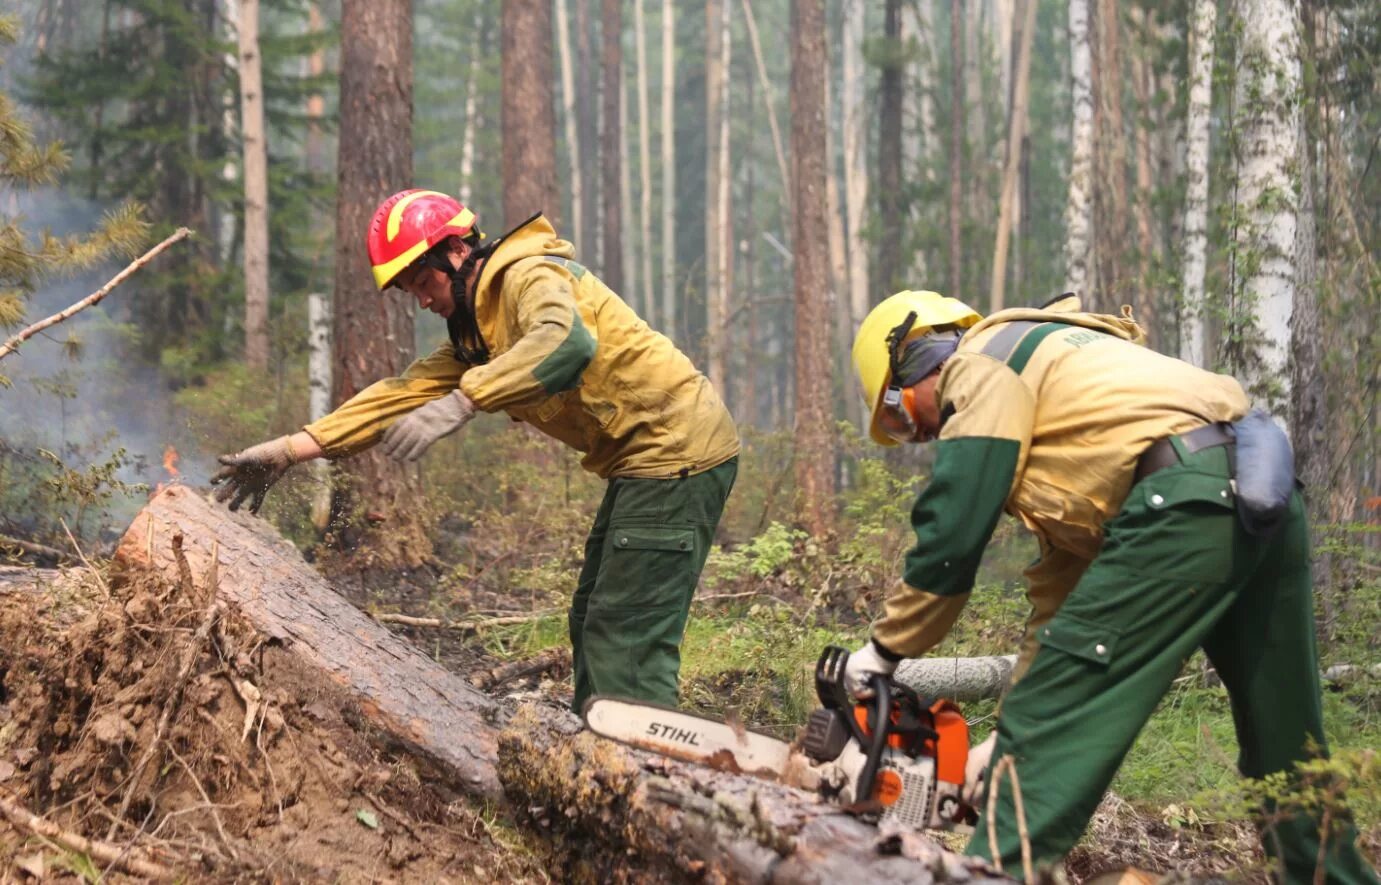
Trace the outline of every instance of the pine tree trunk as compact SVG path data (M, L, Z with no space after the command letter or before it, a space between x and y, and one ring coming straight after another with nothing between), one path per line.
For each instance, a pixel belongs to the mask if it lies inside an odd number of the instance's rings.
M1069 23L1073 116L1068 201L1065 215L1066 235L1064 251L1066 274L1065 290L1085 295L1092 282L1090 274L1093 193L1093 153L1094 137L1089 24L1089 0L1069 0Z
M950 296L961 298L965 296L962 285L962 228L964 215L963 190L964 116L964 90L955 84L949 91L950 96L949 217L949 272ZM965 69L963 36L964 0L951 0L950 27L951 70L955 77Z
M244 178L244 237L243 264L245 295L245 358L250 370L267 371L269 359L268 196L266 133L264 119L262 69L258 34L259 0L238 0L240 7L238 34Z
M379 201L412 184L412 18L409 0L343 0L340 57L340 130L350 136L339 139L333 333L334 403L342 403L379 378L400 375L414 356L412 302L398 297L380 297L373 285L367 256L360 242ZM356 495L372 521L383 524L387 537L377 538L382 561L414 561L430 552L422 533L413 531L418 487L407 471L375 450L344 461L341 467L354 486L341 492ZM340 515L352 509L339 501L333 510Z
M1030 62L1035 26L1037 0L1022 0L1025 6L1015 73L1012 107L1008 123L1007 153L1003 177L992 268L989 309L993 312L1003 309L1005 296L1006 268L1010 230L1016 209L1018 174L1021 162L1023 135L1026 125Z
M801 500L800 514L803 524L817 538L825 538L833 527L834 457L829 354L829 318L822 295L828 290L827 254L820 232L826 229L825 215L824 65L820 61L826 58L824 0L797 0L792 6L791 108L794 167L795 219L793 235L795 306L796 391L795 396L796 481Z
M1298 0L1250 0L1241 11L1237 66L1237 104L1241 115L1238 164L1237 213L1241 220L1235 232L1239 276L1233 298L1236 321L1242 329L1243 347L1234 367L1246 381L1255 401L1288 427L1292 392L1290 362L1291 319L1296 290L1296 247L1298 198L1299 116L1298 93L1300 81Z
M719 334L720 309L723 285L721 256L722 246L720 177L722 172L720 158L722 147L721 130L727 116L723 108L724 85L728 75L724 67L724 21L726 0L708 0L705 4L705 117L706 153L704 219L704 239L706 332L705 337L706 375L717 390L723 390L724 373L722 339Z
M1110 310L1122 301L1129 282L1125 279L1122 257L1127 243L1127 160L1122 104L1123 69L1120 34L1121 26L1118 0L1096 0L1096 34L1093 72L1094 80L1096 135L1094 154L1096 188L1094 192L1094 250L1097 284L1093 291L1093 307Z
M571 191L571 219L572 241L578 250L584 247L583 210L584 198L579 127L577 120L577 105L572 60L573 51L569 25L569 0L557 0L556 11L563 103L563 117L569 166L568 175Z
M1134 143L1136 182L1134 211L1137 233L1138 271L1135 283L1130 290L1133 295L1137 318L1146 330L1148 346L1157 347L1159 334L1158 325L1159 307L1156 296L1159 288L1153 284L1151 268L1155 250L1151 214L1152 178L1150 149L1150 129L1152 118L1150 103L1150 62L1146 59L1144 50L1139 48L1134 53L1131 62L1131 74L1137 106L1137 113L1134 125ZM1131 11L1135 19L1142 24L1143 33L1148 32L1148 24L1140 8Z
M674 339L677 335L675 223L677 201L675 167L675 49L674 0L664 0L662 15L662 56L661 127L662 191L662 311L662 332Z
M717 364L718 379L712 381L725 398L730 391L727 373L728 356L731 333L729 326L729 293L732 287L733 247L732 180L730 147L731 93L731 0L723 0L720 18L720 90L717 157L718 169L715 177L717 214L716 283L707 329L709 338L708 347L713 363Z
M502 7L502 108L504 227L512 227L540 210L559 222L560 195L556 184L551 45L552 41L551 4L542 0L506 0Z
M845 208L847 219L847 253L849 280L848 293L852 315L862 320L871 302L870 283L870 247L863 234L868 200L868 176L866 150L867 119L864 108L865 74L863 57L866 5L865 0L847 0L844 14L841 103L845 180Z
M647 53L646 49L647 39L644 7L646 0L633 0L635 16L636 85L638 98L640 195L637 202L640 235L639 248L642 287L640 298L644 318L651 327L657 328L657 287L654 283L652 225L651 128Z
M618 92L619 146L619 202L623 245L621 249L623 283L621 293L640 315L645 317L643 298L645 289L639 278L640 266L634 257L637 252L646 252L645 246L634 243L635 224L632 199L633 195L631 180L631 128L629 124L628 93L626 76L621 75Z
M874 275L880 289L887 293L903 287L905 272L901 259L902 235L904 230L903 207L902 135L903 69L900 62L901 10L900 0L886 0L884 32L887 49L884 54L887 60L881 69L878 105L879 116L877 166L879 229L877 256L878 262Z
M1207 354L1206 318L1204 312L1207 239L1208 179L1212 88L1212 74L1217 7L1216 0L1195 0L1189 43L1189 81L1186 138L1186 188L1183 239L1183 268L1182 311L1180 319L1180 358L1196 366L1208 366Z
M603 220L602 231L602 278L613 291L624 293L621 174L622 131L620 107L622 88L622 0L602 0L602 136L601 149Z
M586 239L580 246L582 253L592 262L603 253L599 223L598 104L598 85L592 70L591 24L589 7L592 0L575 0L576 119L579 133L581 173L584 189L580 211L582 215L581 226ZM538 47L525 47L525 52L534 55L539 51Z

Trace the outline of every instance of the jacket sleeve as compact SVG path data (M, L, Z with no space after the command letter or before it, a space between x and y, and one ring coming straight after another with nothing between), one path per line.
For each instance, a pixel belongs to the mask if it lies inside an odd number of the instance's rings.
M490 411L525 405L578 386L582 373L595 354L597 340L579 316L573 289L574 281L568 270L552 262L540 261L512 267L506 271L500 301L504 321L517 328L514 346L485 365L474 367L462 380L462 390L481 410Z
M468 366L456 359L452 345L448 341L427 356L412 363L400 377L383 379L367 387L329 414L303 428L321 446L326 457L337 458L355 454L374 445L388 427L403 415L456 389L467 372Z
M1016 374L1000 362L978 354L962 354L952 358L941 379L940 404L945 420L937 444L932 478L916 501L910 516L917 543L906 555L902 580L886 600L884 616L873 626L873 641L895 657L922 655L939 643L950 630L968 598L984 548L1019 477L1034 423L1034 397Z

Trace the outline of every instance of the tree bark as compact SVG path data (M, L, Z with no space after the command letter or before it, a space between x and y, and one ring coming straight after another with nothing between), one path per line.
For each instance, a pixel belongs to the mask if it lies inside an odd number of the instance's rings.
M559 223L559 192L556 185L551 45L552 41L551 4L542 0L506 0L502 7L502 103L504 228L515 226L535 212L542 211Z
M267 154L264 115L262 70L259 46L259 0L239 0L238 35L244 181L244 236L243 263L245 302L245 360L251 370L267 371L269 359L268 315L269 311L269 265Z
M309 419L315 421L329 413L332 384L331 333L331 306L328 297L321 293L309 293L308 298L308 371ZM317 485L312 494L311 519L318 532L324 532L329 525L331 497L331 464L324 459L314 459L310 466Z
M648 70L646 49L647 39L644 7L646 0L633 0L635 16L636 85L638 98L640 195L637 202L640 234L639 251L641 262L641 303L644 318L650 326L657 328L657 287L654 282L652 225L651 128Z
M1022 154L1022 142L1026 124L1030 61L1035 27L1037 0L1022 0L1025 7L1013 90L1012 107L1008 122L1007 153L1003 177L992 269L989 310L994 312L1004 309L1006 269L1009 239L1017 199L1017 182Z
M1127 195L1127 159L1122 104L1123 70L1120 35L1121 27L1118 0L1096 0L1093 78L1096 139L1094 150L1095 177L1093 234L1096 284L1091 293L1093 308L1110 310L1121 301L1128 284L1122 260L1126 247Z
M867 136L868 123L864 105L865 83L866 77L863 56L863 42L866 34L865 21L867 6L865 0L847 0L844 10L842 60L841 115L842 119L847 230L848 292L851 314L860 320L866 315L871 301L870 286L870 248L863 234L868 203Z
M381 377L399 376L414 357L413 308L410 300L379 295L373 286L367 255L359 243L378 203L389 195L412 185L412 17L410 0L343 0L340 55L340 130L351 136L339 139L333 332L334 378L333 402L341 404ZM414 560L428 553L423 535L406 553L400 543L414 523L414 501L420 490L404 468L375 451L359 455L340 464L354 488L337 490L355 496L389 526L394 546L378 550L385 561ZM352 510L343 499L333 506L338 515Z
M373 621L339 595L265 522L209 503L187 487L173 486L156 495L135 518L117 548L116 561L127 566L146 566L178 580L178 566L170 544L173 535L183 535L183 552L195 576L217 570L216 593L272 641L331 678L357 700L361 714L412 751L436 763L479 796L497 800L501 793L496 770L496 733L484 718L493 710L490 699Z
M581 224L586 240L581 246L583 254L593 257L601 255L601 233L599 225L598 103L598 83L592 71L590 0L575 0L575 8L576 116L581 148L580 158L584 191L581 207L582 219ZM534 56L544 50L537 46L527 46L524 53ZM603 267L598 270L603 276Z
M662 330L668 337L676 338L677 330L675 229L676 205L675 142L675 45L674 0L664 0L662 14L661 155L662 165L662 288Z
M622 76L622 0L602 0L602 140L601 144L602 194L604 223L601 228L603 249L601 277L613 291L623 293L626 287L623 271L622 177L621 162L623 132L621 114Z
M579 722L565 712L528 706L519 711L500 738L500 769L508 794L574 858L588 859L592 853L606 860L595 879L624 882L635 878L755 883L875 882L880 883L1007 882L982 862L949 853L929 837L914 830L887 837L875 827L817 801L813 794L761 779L695 766L619 745L580 730ZM636 871L621 866L636 857Z
M1284 426L1289 427L1292 391L1290 351L1292 310L1296 296L1296 240L1298 219L1299 91L1301 79L1298 0L1254 0L1241 10L1241 36L1238 43L1237 104L1241 114L1236 202L1239 221L1234 234L1238 257L1233 309L1243 345L1233 361L1257 404L1268 409Z
M1093 150L1094 138L1091 69L1091 53L1089 39L1089 0L1069 0L1069 22L1073 116L1068 201L1065 214L1066 235L1064 249L1066 272L1065 290L1085 294L1090 285L1090 261L1092 226Z
M727 195L721 183L725 170L721 158L726 148L727 116L725 89L727 84L726 47L726 27L728 0L707 0L705 6L706 26L705 64L706 194L704 219L706 335L705 339L706 373L712 385L723 392L725 377L722 316L724 304L723 210Z
M1148 17L1139 6L1131 11L1134 23L1139 26L1131 61L1131 75L1137 109L1134 125L1135 183L1134 213L1137 235L1138 270L1135 282L1130 289L1137 319L1146 330L1147 346L1155 348L1158 344L1159 332L1157 295L1159 288L1152 279L1152 261L1155 255L1151 205L1152 191L1151 151L1150 138L1153 117L1151 105L1151 64L1144 47L1150 44L1155 20Z
M902 236L905 229L902 162L903 72L901 45L901 0L887 0L885 7L883 64L879 81L877 170L879 233L877 251L878 261L874 276L882 292L889 293L903 287L905 271L902 260Z
M1212 75L1217 7L1216 0L1195 0L1189 45L1189 81L1186 138L1186 188L1183 239L1183 282L1180 324L1180 358L1198 367L1207 367L1206 336L1206 320L1204 312L1207 240L1208 178L1212 92Z
M826 537L833 528L834 472L834 433L832 423L829 352L829 318L822 295L828 290L828 268L825 239L819 234L827 229L823 211L826 203L824 86L825 24L823 0L799 0L793 4L791 82L792 141L794 164L795 220L793 238L795 305L796 442L795 469L803 524L817 537Z
M959 85L952 85L950 92L949 223L949 275L950 293L951 297L964 298L962 272L963 179L964 127L964 91ZM951 71L955 77L965 69L963 36L964 0L951 0L950 27Z
M556 7L558 41L557 45L560 62L563 103L563 117L568 159L568 179L570 183L572 241L578 250L584 247L583 212L584 192L582 174L580 134L577 119L577 106L576 91L571 57L573 53L569 22L569 0L558 0Z

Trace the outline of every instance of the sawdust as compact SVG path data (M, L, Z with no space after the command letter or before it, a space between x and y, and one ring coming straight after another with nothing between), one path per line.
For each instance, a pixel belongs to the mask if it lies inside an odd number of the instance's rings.
M238 879L321 880L346 882L543 881L548 878L517 835L447 787L444 776L403 752L387 749L335 686L230 613L212 623L207 639L189 651L196 628L206 623L211 595L207 588L168 584L141 572L115 577L108 601L97 587L82 593L0 593L0 791L67 831L140 849L183 876L201 881ZM0 870L84 868L85 861L6 825L0 825ZM182 659L194 661L184 681L177 672ZM135 780L143 756L152 760Z

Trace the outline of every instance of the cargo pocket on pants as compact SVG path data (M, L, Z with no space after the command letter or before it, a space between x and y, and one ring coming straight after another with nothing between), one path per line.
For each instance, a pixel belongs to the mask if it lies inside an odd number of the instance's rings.
M1110 627L1067 614L1057 613L1055 617L1038 631L1037 638L1041 645L1060 651L1105 670L1112 662L1120 632Z
M609 529L609 547L605 554L600 583L590 600L590 608L647 609L679 604L688 598L691 587L691 574L696 542L694 529L641 526L616 526Z

